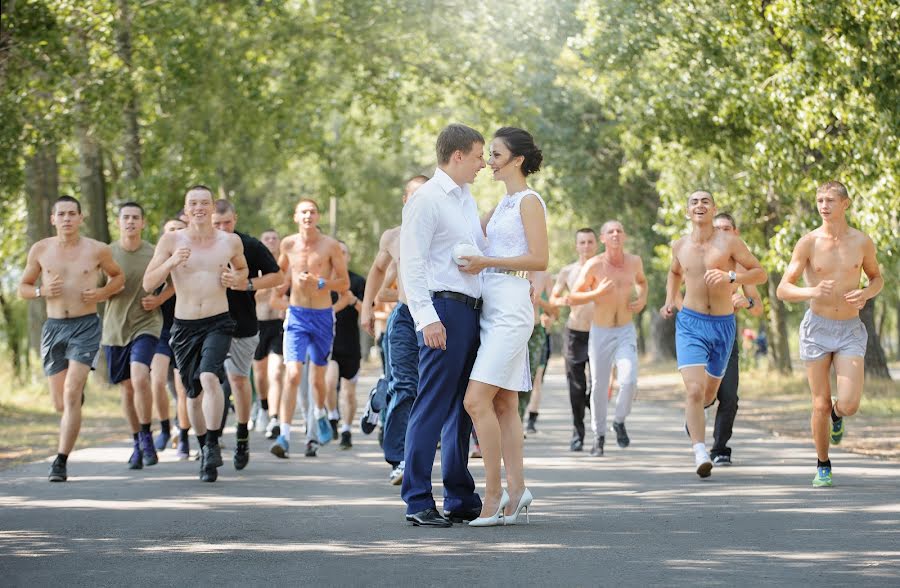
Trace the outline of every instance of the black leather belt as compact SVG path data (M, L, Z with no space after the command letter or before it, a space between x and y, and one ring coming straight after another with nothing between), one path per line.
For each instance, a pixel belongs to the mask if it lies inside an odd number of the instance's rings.
M481 298L475 298L459 293L451 291L439 291L432 293L432 298L440 298L449 299L461 302L476 310L481 309L483 302Z

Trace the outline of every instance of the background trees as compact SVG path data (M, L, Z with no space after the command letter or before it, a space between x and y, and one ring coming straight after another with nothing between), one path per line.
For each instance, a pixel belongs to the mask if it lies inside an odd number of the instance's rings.
M896 3L885 0L804 3L759 1L636 1L578 0L498 6L457 0L186 1L162 0L9 0L0 7L0 117L0 247L7 264L0 288L8 301L28 244L48 233L46 206L61 192L80 195L89 214L88 233L106 239L115 203L136 198L148 207L152 239L163 221L179 209L185 186L204 182L236 202L243 230L292 229L291 207L301 193L337 207L335 231L350 244L358 271L370 261L381 230L398 222L402 179L433 168L433 135L454 119L489 131L505 123L531 128L544 149L546 168L534 181L550 205L554 266L569 259L573 229L615 217L626 223L634 248L647 259L653 294L645 321L656 339L666 341L668 324L656 325L651 310L661 302L668 241L684 230L684 194L701 185L715 192L721 209L733 211L749 243L769 269L772 292L795 239L817 221L811 195L820 181L839 177L852 189L854 221L877 240L889 286L864 315L871 334L896 328L898 232L898 151L900 31ZM768 296L768 330L774 362L784 371L790 368L789 340L797 311ZM900 347L900 329L895 337L874 337L867 365L879 370L878 340ZM475 187L485 206L501 195L485 176ZM39 307L32 305L31 324L40 324Z

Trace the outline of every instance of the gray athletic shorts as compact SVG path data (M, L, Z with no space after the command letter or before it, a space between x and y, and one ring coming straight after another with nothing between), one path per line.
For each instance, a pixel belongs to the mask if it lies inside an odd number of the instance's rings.
M250 337L233 338L231 344L228 355L225 361L225 369L227 373L242 376L249 376L254 355L259 343L259 335L258 333Z
M75 361L89 366L94 369L100 346L102 331L102 325L98 315L94 314L73 318L61 319L51 318L47 319L42 328L41 339L41 353L45 375L52 376L67 369L70 361Z
M868 335L865 327L858 317L845 320L835 320L822 317L807 310L799 328L800 340L800 356L802 361L816 361L830 354L865 357Z

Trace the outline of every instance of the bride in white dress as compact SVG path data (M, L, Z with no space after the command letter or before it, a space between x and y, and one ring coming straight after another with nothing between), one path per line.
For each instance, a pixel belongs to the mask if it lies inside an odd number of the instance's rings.
M525 515L533 497L525 486L523 460L523 432L518 410L518 393L531 390L527 343L533 331L533 309L527 272L545 270L548 264L548 242L545 204L539 195L526 184L526 177L540 168L542 154L529 133L521 129L505 127L496 132L490 146L491 152L488 164L492 169L494 180L504 182L507 194L496 207L481 219L488 243L484 256L464 256L468 264L460 270L474 274L484 270L482 291L483 303L480 320L480 345L463 404L473 421L483 457L486 479L482 510L479 518L469 522L469 526L515 525L524 509ZM501 486L501 454L507 475L507 490Z

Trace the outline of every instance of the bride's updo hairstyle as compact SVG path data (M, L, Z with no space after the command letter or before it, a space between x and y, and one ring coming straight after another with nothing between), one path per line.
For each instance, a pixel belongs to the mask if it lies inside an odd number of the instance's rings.
M502 127L496 131L494 138L501 139L510 151L513 157L519 156L523 156L524 160L521 166L523 174L527 176L538 171L540 168L543 158L541 149L536 145L531 134L522 129L511 127Z

